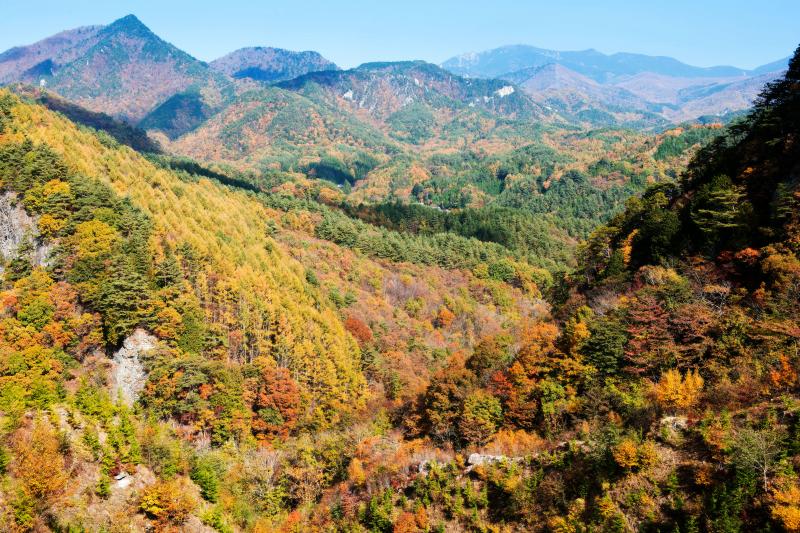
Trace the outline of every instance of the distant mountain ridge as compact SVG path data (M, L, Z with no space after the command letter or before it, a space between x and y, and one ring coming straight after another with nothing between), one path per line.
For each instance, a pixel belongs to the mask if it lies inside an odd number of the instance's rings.
M789 63L786 58L749 70L729 66L695 67L669 57L627 53L605 54L592 49L581 51L555 51L524 45L512 45L477 53L464 54L445 61L441 66L454 73L477 78L500 78L516 83L537 101L546 102L565 113L573 120L597 125L614 123L636 127L652 127L664 123L692 120L708 115L726 116L749 108L763 85L779 76Z
M611 127L652 130L701 117L729 117L749 107L763 84L775 78L783 60L748 71L731 67L694 68L671 58L622 53L606 55L594 50L563 52L518 45L456 57L439 66L422 61L373 62L344 71L315 51L296 52L272 47L245 47L206 64L157 36L132 14L104 26L89 26L66 31L28 46L17 47L0 54L0 84L21 83L40 86L89 111L108 115L149 132L162 143L197 155L225 154L228 160L240 162L257 153L277 158L269 163L292 167L277 155L290 152L292 159L336 151L389 153L398 141L412 151L428 146L442 146L477 138L491 149L511 138L525 139L538 127L563 124L584 128Z
M103 26L86 26L70 30L64 31L30 45L14 47L0 54L0 84L17 81L39 82L38 78L33 74L47 64L65 64L74 60L91 47L98 32L102 30Z
M288 80L315 71L338 70L338 66L315 51L306 51L298 52L272 47L249 47L237 50L211 62L211 68L233 78L248 78L258 81L273 83Z
M443 62L441 66L457 74L474 77L500 77L509 73L531 67L543 66L549 63L557 63L602 83L612 82L617 77L635 75L644 72L648 72L675 77L725 77L746 76L786 69L789 61L788 57L751 70L728 66L696 67L666 56L653 56L631 53L618 53L607 55L593 49L578 51L562 51L550 50L527 45L509 45L477 53L469 53L451 58Z
M362 110L380 120L386 119L393 113L410 104L423 104L434 109L448 109L452 111L465 107L481 109L504 116L521 118L535 116L537 111L528 98L507 82L499 79L468 79L451 73L433 64L422 61L399 61L366 63L350 70L314 72L277 84L281 88L312 95L321 87L329 99L347 103L354 109Z

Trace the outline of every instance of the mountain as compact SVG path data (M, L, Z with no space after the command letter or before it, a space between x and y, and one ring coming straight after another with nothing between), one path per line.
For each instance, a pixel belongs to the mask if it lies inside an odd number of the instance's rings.
M276 85L281 88L299 92L308 95L316 95L320 89L328 101L346 104L354 110L363 112L379 120L388 120L391 115L411 104L423 105L435 109L454 111L468 107L482 110L504 116L521 118L526 117L533 118L540 110L514 87L500 80L467 79L449 72L435 65L421 61L368 63L346 71L314 72Z
M749 73L757 75L775 72L781 72L786 71L790 63L791 57L787 57L782 59L762 65L754 69Z
M232 90L231 82L224 76L209 69L207 65L159 38L133 15L128 15L106 26L85 28L63 33L30 46L5 52L0 67L5 82L20 81L46 86L60 95L93 111L101 112L136 123L147 115L152 109L177 93L189 90L203 91L203 102L217 102Z
M703 115L723 115L749 109L753 104L766 85L780 79L782 72L771 72L739 80L722 82L706 85L696 85L680 89L677 93L677 108L664 107L662 114L669 120L676 123L697 118Z
M475 77L498 77L504 74L531 67L543 66L549 63L557 63L602 83L613 81L623 76L631 76L645 71L673 77L727 77L744 76L749 73L745 70L727 66L703 67L691 66L672 58L628 53L618 53L607 55L592 49L581 51L559 51L543 49L526 45L510 45L478 53L470 53L454 57L442 63L442 67L455 73Z
M588 124L594 126L616 125L639 128L654 127L667 124L666 120L657 114L658 107L652 104L623 88L601 84L566 67L557 63L551 63L538 67L530 67L506 74L502 78L516 84L536 101L558 111L568 122Z
M229 90L230 85L224 78L212 72L205 63L199 61L156 36L133 15L129 15L103 28L96 36L96 43L77 59L58 68L47 82L48 86L63 96L91 109L101 111L136 122L156 106L174 94L194 87L215 93L211 98L219 98L222 91Z
M340 108L318 104L302 95L274 87L256 87L239 93L211 116L203 119L201 125L163 142L174 153L182 154L206 161L223 161L239 168L263 169L272 167L296 169L298 161L318 158L328 150L336 150L345 153L358 153L365 151L378 155L390 152L392 142L373 125L364 122ZM180 95L163 106L178 100Z
M547 95L555 105L567 110L575 104L581 105L579 95L586 95L582 105L587 108L584 117L595 116L594 124L615 122L641 128L654 127L667 122L694 120L707 115L725 116L729 113L748 109L763 84L778 77L786 67L786 59L763 65L750 71L727 66L695 67L670 58L624 53L606 55L594 50L562 52L521 45L503 47L479 53L464 54L445 61L441 66L455 73L476 77L497 77L515 82L524 87L527 80L534 78L539 70L555 64L561 71L561 80L557 85L549 84ZM544 74L538 74L539 80L534 79L527 85L529 94L541 93ZM647 112L640 117L624 117L624 109ZM587 79L604 88L593 87L589 95Z
M435 154L428 169L441 186L463 176L444 166L455 158L485 190L516 191L517 207L436 209L415 203L349 204L342 189L303 177L254 188L188 159L142 155L37 103L0 89L0 267L0 414L0 512L9 531L153 531L554 532L601 531L797 531L800 510L800 222L800 47L783 76L766 87L747 116L726 128L679 127L658 136L620 131L545 128L497 160L467 149ZM614 181L646 188L594 230L575 252L562 241L573 262L548 271L535 265L542 239L560 233L551 220L584 215L616 198ZM271 96L276 104L257 120L284 110L311 111L324 105L292 91L260 86L240 113ZM705 138L686 170L663 166L677 179L658 180L653 173L666 154ZM536 88L577 80L572 73L549 69ZM417 179L419 168L411 164L397 179Z
M103 26L88 26L71 30L65 31L31 45L12 48L0 54L0 85L16 81L22 81L38 84L41 79L51 74L53 69L73 61L85 53L96 41L96 36Z
M233 78L247 78L262 82L271 83L292 79L314 71L338 70L337 66L314 51L295 52L278 48L264 47L251 47L237 50L211 62L210 67L215 70Z

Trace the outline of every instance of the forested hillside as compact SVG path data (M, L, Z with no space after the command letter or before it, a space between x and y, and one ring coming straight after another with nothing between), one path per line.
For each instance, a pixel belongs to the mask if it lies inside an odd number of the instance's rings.
M636 122L651 110L587 109L581 95L559 110L557 99L538 100L508 81L460 77L423 61L374 63L343 71L318 54L263 48L243 49L208 66L164 42L132 16L106 26L79 29L0 56L0 82L41 75L62 95L20 84L0 91L0 532L393 532L800 532L800 68L800 47L782 77L767 85L749 112L724 127L717 118L646 132L622 128L617 117L598 129L611 111ZM581 63L586 79L547 65L515 71L529 86L567 79L586 92L627 99L629 94L594 83L604 73ZM656 58L586 52L568 58L594 57L617 75L637 73L640 63L712 77L720 74ZM484 57L495 70L516 58ZM165 71L166 85L140 74ZM476 73L480 57L458 64Z

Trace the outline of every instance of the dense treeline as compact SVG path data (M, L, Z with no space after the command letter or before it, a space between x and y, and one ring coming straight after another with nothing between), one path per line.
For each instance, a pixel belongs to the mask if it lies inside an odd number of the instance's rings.
M717 132L713 129L698 127L689 127L683 130L673 130L672 134L666 136L658 146L654 155L654 160L663 160L681 155L688 149L696 145L703 145L714 137L715 137Z
M566 264L569 259L563 243L563 234L558 239L554 235L554 223L550 217L538 217L522 210L498 207L475 209L470 208L452 211L446 211L417 204L394 203L366 204L355 206L346 204L342 207L346 213L372 224L402 232L428 236L449 233L489 243L496 243L532 263L553 266ZM544 263L544 258L552 261Z
M545 257L531 256L530 264L524 256L500 244L485 241L472 236L463 236L443 226L429 232L418 232L404 231L404 227L398 226L398 231L386 228L392 225L383 220L374 220L375 224L368 224L345 213L359 214L346 206L342 209L331 208L312 200L277 194L266 194L259 197L268 206L291 213L304 211L315 213L319 218L314 231L317 237L345 247L357 250L370 256L397 262L437 265L446 268L472 269L480 265L507 263L514 263L517 269L536 273L537 277L543 278L550 277L538 268L532 268L531 264L538 264L554 267L558 264ZM426 216L433 210L425 208L418 212Z

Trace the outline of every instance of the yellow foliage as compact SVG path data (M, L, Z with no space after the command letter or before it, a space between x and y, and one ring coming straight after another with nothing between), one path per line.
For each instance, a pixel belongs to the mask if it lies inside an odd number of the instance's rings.
M659 458L658 450L654 442L650 441L646 441L638 448L638 457L639 463L643 469L652 468L658 464Z
M174 339L177 337L179 329L182 323L182 318L179 312L172 307L166 307L156 314L157 323L154 328L154 331L157 336L163 339Z
M163 528L169 524L180 524L186 521L197 506L197 501L189 494L187 484L175 480L167 482L160 481L143 489L139 502L139 509L149 517L157 521L159 525Z
M612 452L613 457L616 463L623 469L631 469L639 465L639 456L636 443L630 439L625 439L616 446L614 448Z
M637 234L639 230L635 229L626 237L622 244L622 249L623 263L627 266L630 262L633 246L633 241Z
M258 353L249 353L248 357L271 354L285 362L303 388L304 399L325 422L335 421L342 413L362 406L367 394L366 382L359 368L359 350L356 341L345 331L336 311L327 307L319 308L305 278L305 269L281 249L265 232L266 208L249 194L231 190L206 179L191 183L183 181L169 171L157 167L128 147L106 147L89 131L80 131L68 120L39 106L20 103L13 107L15 131L1 138L0 143L21 142L26 137L37 143L45 143L62 156L73 172L100 179L145 212L154 222L154 242L164 242L174 247L190 244L205 261L194 286L209 319L228 330L238 328L248 330ZM79 254L94 256L112 244L114 234L99 220L82 223L76 236ZM213 305L217 307L213 312L207 309ZM310 221L298 221L304 226Z
M41 235L45 237L51 237L57 234L65 225L65 220L56 218L49 214L43 214L38 221L38 227Z
M599 513L602 518L607 520L612 518L617 515L618 511L616 505L608 494L606 494L599 500L597 504L599 511Z
M70 187L69 183L56 179L46 182L43 187L42 193L45 197L49 197L58 194L66 196L70 195Z
M781 523L786 531L795 533L800 531L800 487L795 480L785 480L780 484L782 488L776 489L773 493L773 504L771 508L771 513L774 519Z
M366 481L366 473L363 467L361 460L357 458L354 458L348 467L348 477L353 485L357 487L365 486Z
M110 225L96 219L81 223L77 226L74 235L70 237L70 242L74 245L76 254L79 259L92 259L109 254L118 238L118 234Z
M671 369L664 373L655 388L655 395L657 400L662 407L673 409L687 410L695 406L699 401L704 383L703 379L696 370L689 371L683 377L677 369Z

